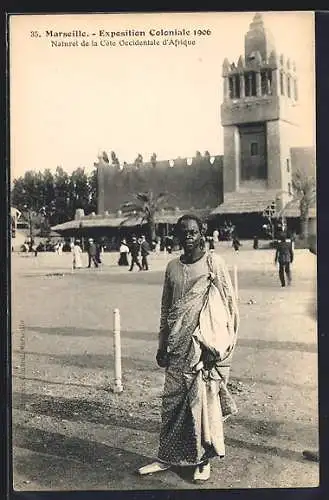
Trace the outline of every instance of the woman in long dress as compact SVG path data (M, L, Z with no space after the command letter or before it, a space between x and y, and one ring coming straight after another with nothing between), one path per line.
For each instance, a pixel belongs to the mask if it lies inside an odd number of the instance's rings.
M76 240L72 249L73 263L73 269L78 269L82 268L82 258L81 260L82 254L82 250L80 246L80 240Z
M120 246L119 250L120 256L118 261L118 265L121 266L128 266L129 264L128 260L129 248L126 243L126 241L127 240L123 239Z
M159 366L165 368L165 382L162 400L162 419L157 460L139 469L139 475L150 474L168 469L172 466L194 466L193 480L197 483L210 478L210 459L216 456L224 457L225 453L223 425L224 420L237 411L234 401L227 387L230 365L238 331L239 315L235 295L229 273L222 258L215 254L206 252L202 245L202 222L195 216L184 215L177 223L176 232L184 251L183 255L169 262L166 269L162 298L159 344L156 358Z

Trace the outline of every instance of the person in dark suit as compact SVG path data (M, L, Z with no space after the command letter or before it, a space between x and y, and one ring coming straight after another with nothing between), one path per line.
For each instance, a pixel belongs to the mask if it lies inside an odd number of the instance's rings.
M257 235L255 235L253 239L253 247L254 249L258 249L259 247L259 239Z
M286 236L283 232L278 239L275 257L275 264L279 263L279 276L282 288L286 286L285 278L285 274L288 281L288 285L290 285L292 280L291 273L290 265L292 264L294 257L293 247L291 239L286 238Z
M149 244L146 240L145 236L143 235L142 234L141 241L141 248L142 264L142 268L143 270L147 270L149 269L148 265L148 261L147 258L150 252L150 248Z
M135 263L136 264L141 272L142 268L142 267L139 261L140 248L140 244L138 242L136 237L133 237L132 240L131 247L130 245L131 261L131 265L129 271L132 271Z
M95 267L98 267L97 252L97 248L92 238L90 238L88 243L88 268L92 267L91 266L92 261L93 262Z
M96 242L95 244L96 248L96 259L98 264L101 264L102 262L100 257L101 255L101 246L100 244Z

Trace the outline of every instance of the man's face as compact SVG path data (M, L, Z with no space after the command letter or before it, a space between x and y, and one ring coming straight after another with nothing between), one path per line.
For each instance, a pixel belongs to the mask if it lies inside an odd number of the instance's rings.
M189 253L193 251L200 246L201 233L198 225L196 221L192 219L187 219L182 222L181 225L178 236L181 244L183 247L184 251Z

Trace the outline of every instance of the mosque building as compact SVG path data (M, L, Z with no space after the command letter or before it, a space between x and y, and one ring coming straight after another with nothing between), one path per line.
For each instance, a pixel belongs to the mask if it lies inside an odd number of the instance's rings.
M298 104L298 75L295 62L283 54L277 54L272 34L266 29L261 15L256 13L245 36L244 55L240 55L237 63L224 60L222 69L223 83L223 102L221 106L221 121L224 139L223 176L223 202L211 214L233 219L238 226L248 227L248 230L256 231L259 224L259 218L267 213L280 213L281 209L293 198L292 173L299 169L305 160L309 161L312 156L312 151L291 147L295 144L298 127L296 112ZM298 217L297 208L288 215ZM310 169L314 168L314 159L312 158Z
M116 172L113 166L100 162L96 165L98 180L98 214L88 216L78 213L75 219L52 228L63 234L80 234L84 227L86 237L88 232L94 231L94 235L110 231L114 234L118 227L122 228L120 205L132 193L150 189L154 192L169 191L174 197L174 210L163 210L158 216L158 225L162 224L161 232L171 227L182 213L199 211L208 222L210 230L229 220L234 224L240 237L249 238L258 233L267 216L277 216L293 197L292 174L302 169L307 176L315 176L315 156L313 148L293 147L297 143L298 123L296 112L299 104L298 87L298 69L288 54L277 54L272 34L266 28L261 15L256 12L245 35L244 52L235 63L225 58L222 66L223 88L223 100L221 106L221 124L223 128L224 156L207 157L158 162L156 167L150 163L145 163L138 169L129 164L120 172ZM297 204L284 212L293 231L299 232L299 209ZM315 222L315 207L309 212ZM130 227L127 231L136 231L136 227Z

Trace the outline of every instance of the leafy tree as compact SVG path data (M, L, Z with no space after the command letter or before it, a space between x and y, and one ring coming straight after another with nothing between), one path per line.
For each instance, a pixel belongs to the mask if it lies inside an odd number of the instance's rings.
M314 206L316 202L316 183L314 177L308 176L298 170L293 176L292 180L293 194L293 199L285 205L280 215L285 215L286 210L297 205L298 205L300 214L301 231L300 235L301 239L308 239L309 233L309 216L310 208Z
M122 205L122 210L126 213L127 219L123 223L130 219L135 218L137 214L142 217L141 224L146 221L149 240L153 241L156 237L155 224L155 215L169 198L169 193L165 192L162 192L156 195L151 190L147 192L140 192L135 194L136 201L128 201Z
M28 221L30 229L30 237L32 238L34 230L40 228L44 234L48 234L50 230L50 216L54 210L54 195L52 174L48 169L42 174L41 172L27 171L24 175L13 181L13 188L11 194L11 204L20 210L24 219Z
M95 169L89 174L88 179L88 198L89 202L88 209L89 212L97 212L97 169Z
M85 171L85 169L80 167L75 170L69 176L62 168L58 166L54 175L48 168L41 172L28 171L22 176L13 180L13 187L11 193L11 205L15 207L22 212L23 217L32 225L34 229L40 228L43 235L47 235L50 231L51 226L72 219L77 208L82 208L86 213L96 211L97 207L97 172L96 168L89 176Z
M69 175L65 172L61 166L57 166L54 178L55 202L55 223L58 224L64 222L73 218L72 206L70 206L70 202L71 198L70 193L70 180Z
M42 198L43 206L46 207L50 207L52 203L53 203L55 199L55 195L54 176L50 170L51 169L46 169L43 173L42 186L42 191L43 193Z
M11 204L20 210L22 210L27 207L32 210L37 211L42 207L43 203L42 180L42 176L41 172L27 171L24 176L14 180L13 183L13 187L11 195Z
M88 177L86 173L84 168L80 167L73 171L69 179L69 184L68 188L69 192L69 212L73 217L77 208L81 208L85 211L87 211L89 207L89 192Z

